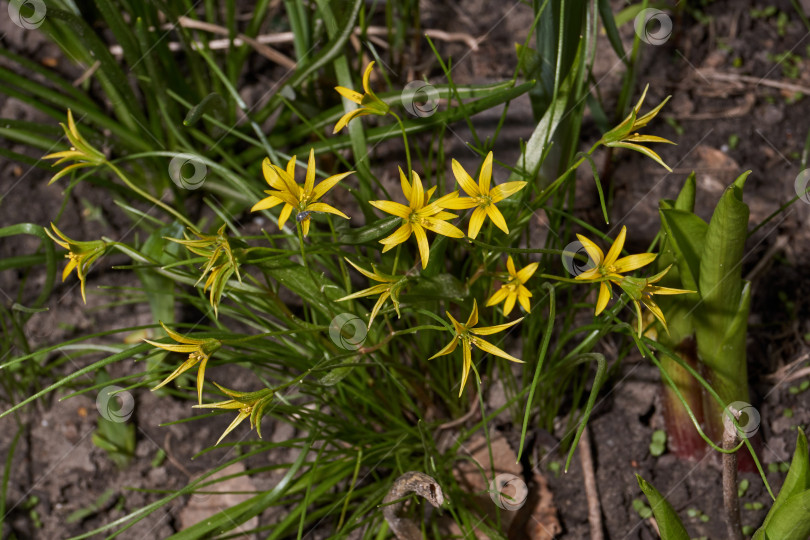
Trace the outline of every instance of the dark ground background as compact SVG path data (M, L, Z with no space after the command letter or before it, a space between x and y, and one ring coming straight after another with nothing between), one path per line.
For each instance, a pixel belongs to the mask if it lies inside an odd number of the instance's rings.
M706 219L725 186L744 170L753 170L744 191L754 226L792 197L810 117L810 101L785 90L734 77L741 75L810 88L810 36L788 1L771 3L789 16L782 28L777 15L759 19L753 10L772 4L718 0L674 20L675 33L663 46L643 46L636 95L649 82L648 106L671 94L672 99L649 131L677 142L679 146L655 148L674 170L670 174L640 155L619 151L606 169L605 155L598 156L603 182L612 181L612 225L628 225L630 251L646 248L658 227L657 200L675 196L690 170L698 172L698 213ZM20 417L28 425L15 453L8 491L8 523L18 537L59 538L87 531L156 499L158 495L132 489L178 489L203 470L227 458L225 449L189 459L216 439L230 420L223 417L209 421L163 427L158 424L189 416L188 403L140 390L135 392L136 459L125 471L118 470L90 440L98 417L93 399L84 396L59 402L60 393L27 408ZM632 508L632 500L641 497L633 472L641 474L667 496L685 520L692 537L724 538L719 468L711 457L700 463L682 463L668 453L655 459L648 450L652 430L662 427L657 371L639 358L631 357L609 390L604 391L590 424L598 489L608 539L655 539L652 526ZM808 392L793 393L788 389L802 381L768 377L786 365L805 366L808 359L810 236L810 206L799 202L754 235L748 242L744 273L753 281L754 296L749 329L749 368L753 402L762 415L763 461L774 464L789 460L795 441L794 425L809 425ZM454 79L459 84L493 82L510 77L514 64L514 40L522 40L531 21L530 9L518 4L464 0L450 5L423 2L423 27L467 33L482 40L476 52L459 43L439 43L441 54L455 57ZM119 260L112 256L103 264L97 264L88 281L88 305L82 305L75 276L56 289L48 312L33 317L26 329L34 344L54 343L100 329L152 322L147 306L96 310L105 301L98 288L134 284L131 274L109 268ZM0 160L0 227L24 221L47 225L64 198L59 184L46 186L51 172ZM553 472L553 464L565 459L555 449L560 433L537 432L534 457L548 480L563 531L559 538L575 539L588 537L586 502L578 460L567 475ZM100 230L112 238L126 238L130 224L100 192L81 184L68 199L63 229L69 236L95 238ZM162 538L248 496L241 494L180 499L128 530L121 538ZM7 3L0 2L0 45L76 77L83 73L36 31L22 31L5 17ZM526 96L512 103L507 124L495 149L500 161L515 162L520 139L527 140L533 126ZM605 38L594 74L603 97L612 105L619 93L621 72ZM600 223L588 166L580 171L577 215L593 223ZM0 117L42 121L44 117L26 103L0 95ZM270 489L280 474L266 474L223 484L222 490L245 491ZM447 139L448 152L464 162L466 129L455 125ZM89 506L110 487L115 496L81 521L65 523L71 512ZM11 304L20 276L0 272L0 301ZM0 454L5 456L18 426L12 418L0 419ZM0 239L0 256L31 252L37 243ZM751 485L742 502L767 502L767 495L757 475L745 474ZM425 50L413 69L440 83L440 73ZM262 94L265 74L247 77L243 93L247 99ZM264 436L281 441L294 436L287 425L265 425ZM582 132L582 146L588 148L600 135L588 118ZM268 455L248 463L253 466L289 462L291 455ZM477 116L484 133L494 128L498 110ZM759 525L765 511L742 510L744 525ZM90 356L77 361L65 358L61 369L67 373L90 362ZM112 369L112 377L141 367L123 364ZM506 422L500 427L511 441L518 427ZM709 78L703 69L730 75L730 81ZM775 489L782 482L783 472L767 475ZM629 24L622 29L627 49L633 34ZM780 63L773 56L788 51L796 55ZM383 160L392 149L382 144L376 155ZM695 508L710 518L686 517ZM274 515L262 515L260 524L272 523ZM161 451L168 456L158 464L152 462ZM257 61L258 74L271 69Z

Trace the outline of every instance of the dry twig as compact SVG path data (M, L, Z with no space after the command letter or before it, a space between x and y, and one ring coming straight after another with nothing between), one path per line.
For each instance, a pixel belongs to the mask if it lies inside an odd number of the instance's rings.
M583 481L587 499L588 511L588 518L590 530L590 536L591 540L604 540L603 527L601 517L601 509L594 471L594 466L591 451L591 447L588 427L586 426L582 433L578 449L579 451L580 462L583 470Z

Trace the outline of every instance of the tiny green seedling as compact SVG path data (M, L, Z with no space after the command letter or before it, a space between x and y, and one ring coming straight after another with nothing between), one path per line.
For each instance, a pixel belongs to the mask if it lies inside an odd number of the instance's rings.
M749 480L745 479L743 479L738 483L738 487L737 492L738 498L742 498L745 494L749 488L750 484Z
M652 517L652 509L641 499L637 498L632 501L633 510L634 509L642 519L646 519Z
M649 450L651 455L655 457L660 457L666 450L666 445L667 437L665 431L660 429L653 432L649 446Z

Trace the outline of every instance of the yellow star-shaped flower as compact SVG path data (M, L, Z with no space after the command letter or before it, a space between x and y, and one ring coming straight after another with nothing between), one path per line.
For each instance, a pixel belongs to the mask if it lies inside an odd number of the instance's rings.
M346 258L345 260L355 268L359 272L368 278L379 283L379 284L336 300L339 302L367 296L380 295L371 312L367 328L371 329L371 324L382 306L390 296L398 317L400 317L399 304L399 295L400 291L405 285L407 281L407 277L403 275L392 275L381 273L372 265L373 272L363 269Z
M369 83L370 76L374 65L373 61L367 65L363 76L362 83L364 94L348 88L340 86L335 87L336 91L349 100L361 106L361 107L348 112L341 117L333 129L333 133L337 133L347 125L354 118L366 115L379 115L383 116L388 113L390 106L376 96L370 88Z
M459 398L462 394L472 365L471 358L472 345L482 350L489 353L514 362L523 363L523 361L510 355L504 351L477 336L491 335L502 331L522 321L523 317L509 323L488 327L473 328L478 324L478 314L477 301L474 300L473 309L466 323L462 324L455 320L449 312L445 313L452 323L455 330L455 335L450 343L429 359L431 359L452 353L461 342L463 351L463 370Z
M487 301L486 306L489 307L496 305L501 302L504 302L503 311L504 316L508 316L514 307L516 300L528 312L530 312L530 299L533 295L524 285L532 276L536 271L538 267L538 262L530 263L518 272L510 255L507 260L508 278L499 289Z
M251 208L251 212L269 209L284 203L278 222L279 228L283 227L294 209L296 213L296 220L301 224L304 237L308 234L312 212L321 212L334 214L347 219L351 219L342 212L327 204L319 202L320 198L341 180L354 172L352 171L331 176L315 186L315 177L316 171L313 148L311 149L308 162L304 187L299 185L294 180L296 156L292 156L287 165L286 170L271 163L269 159L265 158L262 164L263 172L266 182L273 189L264 191L270 196L257 203Z
M273 401L275 391L268 388L254 392L239 392L227 389L215 383L213 384L231 399L215 403L200 405L194 405L193 408L212 408L238 410L238 415L218 439L217 444L234 429L246 418L250 418L250 423L251 429L255 428L260 439L261 437L261 420L265 412L266 407Z
M73 161L74 163L62 169L49 181L49 185L68 173L72 170L84 167L92 166L96 166L104 163L106 159L103 153L95 148L81 136L73 119L72 111L68 108L67 115L68 125L60 123L71 146L69 150L53 153L43 156L43 159L59 159L52 166L57 166L67 161Z
M677 144L659 136L649 135L641 135L637 131L647 125L660 111L669 99L668 97L650 112L639 118L637 117L646 95L649 85L647 85L644 90L640 99L629 115L617 126L603 135L599 142L610 147L622 147L639 152L649 157L671 172L671 168L665 164L660 156L652 150L637 143L654 142L673 144Z
M86 305L85 285L87 274L94 261L103 255L106 251L107 245L103 240L87 241L78 241L71 239L66 236L52 223L53 234L49 229L44 229L47 235L57 244L69 252L64 256L70 260L63 270L62 279L63 282L74 268L81 284L81 293L83 301Z
M447 203L445 208L457 210L475 208L470 218L468 236L474 240L488 215L494 224L505 233L509 232L505 219L496 204L525 187L527 182L521 181L507 182L490 189L492 174L493 153L489 151L482 165L477 185L463 168L458 161L452 159L452 169L457 182L469 197L459 197Z
M198 398L200 404L206 366L209 359L221 346L221 342L213 338L190 338L176 333L160 322L164 330L176 344L166 344L148 340L143 340L154 346L170 352L189 353L188 358L158 385L154 387L152 391L159 389L199 363L196 382Z
M635 278L631 276L624 276L618 284L626 294L627 293L634 305L636 312L638 324L638 335L641 336L643 328L643 321L641 309L642 303L661 324L667 333L669 332L663 312L653 299L653 295L673 295L693 293L697 291L679 289L654 285L662 279L670 269L671 265L661 272L649 278Z
M429 204L428 202L437 187L430 188L426 193L418 173L412 172L413 184L409 183L401 167L399 170L402 190L405 197L409 202L408 206L392 201L370 201L370 204L383 211L401 218L403 223L394 233L380 241L384 246L383 252L390 250L395 246L407 240L412 234L416 237L423 268L427 267L429 256L429 245L426 233L426 229L451 238L464 238L463 232L456 227L446 222L446 220L456 218L455 214L443 211L447 204L458 196L457 192L450 193Z
M624 225L606 255L602 251L595 243L582 235L576 234L590 258L594 267L575 277L579 281L600 282L600 288L594 314L599 315L607 305L612 292L610 280L617 284L623 278L622 274L638 269L652 262L658 256L653 253L647 253L631 255L618 259L624 245L626 236L626 227Z

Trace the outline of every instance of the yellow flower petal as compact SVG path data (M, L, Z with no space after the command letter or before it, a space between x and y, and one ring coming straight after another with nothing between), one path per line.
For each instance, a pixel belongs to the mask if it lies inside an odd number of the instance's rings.
M504 233L508 234L509 230L505 220L502 214L498 208L493 204L491 204L486 207L486 212L494 224Z
M479 176L479 189L481 194L489 194L492 175L493 152L491 150L484 159Z
M443 206L448 209L459 210L463 210L471 208L478 206L478 201L470 197L458 197L453 199L446 202Z
M304 195L307 196L311 195L314 186L316 170L314 152L314 148L311 148L310 150L306 172L304 188Z
M470 332L476 335L492 335L498 333L507 329L519 323L523 320L523 317L520 318L508 323L487 327L474 328L470 329Z
M521 181L517 181L513 182L507 182L496 186L489 192L493 203L499 202L524 188L527 184L527 182Z
M459 393L459 397L461 397L468 378L471 366L471 346L466 341L463 346L463 358L462 379Z
M480 207L476 207L472 214L470 218L468 229L468 235L470 239L475 239L480 231L487 213L484 209Z
M373 94L369 86L370 82L370 77L375 61L371 61L367 66L364 72L362 81L362 85L365 92L369 94Z
M477 301L475 298L474 301L473 308L469 317L465 325L466 328L470 328L475 326L478 322L478 312Z
M198 395L198 404L202 404L201 399L202 391L204 384L204 380L205 370L208 358L203 358L198 369L197 375L197 379L196 383Z
M453 173L458 183L465 193L471 197L475 197L481 194L478 187L467 172L463 168L457 160L453 159L451 163Z
M382 200L378 201L369 201L370 204L375 207L384 212L394 215L403 219L408 219L412 211L411 208L400 203L389 201Z
M328 213L342 217L345 219L351 219L346 214L326 203L317 202L307 205L307 211L319 212Z
M454 336L452 340L444 347L438 352L428 359L430 360L434 359L434 358L452 353L456 348L458 344L458 338Z
M420 225L414 224L412 226L414 236L416 237L417 242L423 269L427 267L429 256L429 246L425 230Z
M520 283L526 283L533 275L536 271L539 265L540 264L536 262L534 262L529 264L517 272L517 276Z
M641 254L635 254L624 257L615 262L613 265L617 273L625 273L640 268L649 264L654 261L657 256L655 253L645 253Z
M600 248L592 241L583 235L577 234L576 236L588 255L590 259L595 266L599 266L603 261L605 259L604 254ZM580 276L585 274L583 272Z
M606 307L611 296L611 286L606 282L601 282L597 302L595 308L595 316L598 316Z
M368 271L359 266L347 258L345 256L344 258L347 262L359 272L366 277L373 280L378 281L384 281L376 274Z
M62 281L63 283L73 269L77 267L77 260L70 258L63 271L62 277Z
M401 187L403 194L410 205L411 197L411 185L409 181L401 167L398 167L400 178Z
M486 306L489 307L496 305L501 302L506 298L510 291L505 287L501 287L500 289L490 296L486 303Z
M396 245L406 241L412 235L412 227L410 223L405 223L397 229L394 233L379 241L387 247L384 251L386 251Z
M529 294L523 294L523 289L526 289L522 286L520 286L518 294L518 300L520 304L527 313L529 313L531 309L530 301L531 293L527 292Z
M486 341L481 339L477 339L475 343L478 348L486 352L517 363L524 363L523 361L509 354L497 347Z
M423 207L425 203L423 186L420 178L417 173L412 171L412 182L411 187L410 208L413 210L418 210Z
M361 106L362 102L363 95L356 91L342 86L338 86L334 88L339 94L353 102Z
M623 248L626 237L626 226L623 226L610 248L605 258L604 263L605 266L611 266L616 262Z
M372 110L365 108L359 108L348 112L341 117L333 129L333 134L337 133L341 130L352 120L357 117L372 114Z
M429 230L441 235L453 238L463 238L464 234L462 231L453 225L441 220L433 218L423 218L423 226Z
M279 198L275 196L271 196L257 202L250 210L252 212L270 209L284 202Z
M242 408L244 409L240 409L240 413L238 415L223 433L216 443L216 446L237 426L246 418L250 416L250 412L246 412L246 408Z
M319 200L320 198L340 181L353 173L355 171L351 171L342 173L328 177L316 186L312 191L310 200L315 201Z
M507 261L507 269L510 275L513 276L517 276L517 273L512 256L508 256Z
M517 299L517 293L513 291L509 293L505 300L503 308L503 312L504 316L508 316L511 312L514 306Z
M280 230L284 225L288 219L293 209L293 206L289 204L285 204L279 216L278 224Z

